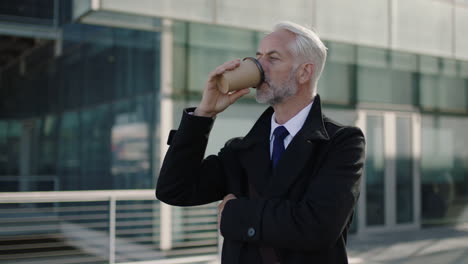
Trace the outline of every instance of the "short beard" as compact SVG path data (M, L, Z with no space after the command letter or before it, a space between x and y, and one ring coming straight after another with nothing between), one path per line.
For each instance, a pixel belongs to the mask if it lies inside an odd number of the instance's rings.
M257 89L256 94L256 101L259 103L266 103L270 105L274 105L282 102L286 99L296 94L298 87L295 78L297 67L293 67L289 74L288 79L283 82L279 85L273 83L268 79L265 81L269 86L263 90Z

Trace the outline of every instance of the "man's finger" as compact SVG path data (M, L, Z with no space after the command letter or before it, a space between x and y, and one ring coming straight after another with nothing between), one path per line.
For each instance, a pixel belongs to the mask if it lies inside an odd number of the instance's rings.
M237 60L230 61L223 64L219 66L211 73L214 73L209 75L212 76L220 75L229 70L232 70L240 65L240 59L235 59Z
M225 69L227 70L231 70L239 66L241 61L240 59L236 59L236 60L231 61L227 63L226 62Z
M230 102L231 104L238 100L241 97L249 93L250 93L250 89L248 88L244 89L242 89L230 94L229 97ZM228 194L228 196L231 195L235 198L237 198L232 194ZM225 199L227 197L226 195Z

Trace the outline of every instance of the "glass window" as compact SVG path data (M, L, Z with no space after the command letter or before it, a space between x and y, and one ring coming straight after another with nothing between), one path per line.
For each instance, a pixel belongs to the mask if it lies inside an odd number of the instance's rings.
M413 104L414 85L415 57L409 54L390 52L382 49L358 47L358 54L357 58L358 62L357 80L358 94L358 102L373 103L400 104L409 105Z
M384 127L383 118L380 116L368 116L366 124L367 155L365 164L366 190L366 222L367 226L376 226L385 224L385 168L384 145Z
M426 110L436 110L448 112L458 112L465 113L468 109L468 86L466 77L463 77L464 68L462 63L457 63L456 61L448 59L438 59L433 57L421 56L420 99L421 107Z
M80 133L81 133L79 153L81 153L81 162L80 179L82 182L80 185L80 189L108 189L113 186L109 176L110 160L110 137L109 133L110 129L110 122L112 119L112 115L110 105L106 104L102 104L95 107L85 109L81 111L80 120Z
M150 97L140 96L133 100L117 102L114 106L115 110L114 116L109 120L110 126L108 130L110 133L110 145L108 149L111 151L109 156L110 160L111 175L110 179L114 182L112 187L116 189L126 189L131 188L144 189L153 187L153 177L152 172L154 169L158 170L159 166L153 157L154 149L158 147L153 144L155 139L150 136L154 134L155 127L154 108L153 110L154 98Z
M423 109L430 110L436 110L437 108L438 94L438 81L439 79L437 75L433 74L427 74L421 73L419 82L420 90L419 92L420 96L420 104Z
M351 64L345 64L328 61L326 64L323 72L318 84L318 92L325 103L340 104L349 105L352 101L352 93L355 83L355 66Z
M7 144L8 142L8 121L0 121L0 149L7 150L9 145ZM7 171L8 159L7 151L3 151L1 152L0 153L0 175L7 175Z
M460 223L468 221L466 213L466 202L468 199L468 179L466 176L468 172L468 144L466 140L466 131L468 131L468 119L465 117L448 117L425 115L422 120L422 156L421 165L422 179L421 183L422 211L422 225L429 225L455 223Z
M192 93L201 93L203 89L208 75L211 71L224 62L238 58L243 58L249 56L254 57L257 49L260 34L254 31L245 30L233 28L202 24L178 22L174 24L174 81L174 87L176 92L186 90ZM186 78L184 81L182 73L185 73Z
M325 103L349 105L353 100L353 92L355 88L355 82L356 46L352 45L333 42L326 42L328 50L327 60L318 84L318 92Z
M383 102L386 103L392 103L392 96L391 77L390 73L387 69L383 68L376 68L365 66L358 66L358 76L357 80L358 86L358 102L377 103Z
M36 173L40 175L56 175L56 169L57 145L57 117L54 115L47 115L40 120L39 131L38 145L37 156L37 169Z
M357 115L355 111L335 109L330 107L323 107L323 114L328 117L341 124L349 126L354 126L356 125Z
M23 191L80 190L126 188L152 188L154 184L153 169L159 169L159 165L154 162L153 151L156 140L155 123L159 105L155 99L159 89L159 32L154 32L116 28L75 23L63 26L63 41L62 54L56 58L53 52L53 45L46 44L45 48L37 49L25 58L27 64L24 71L16 64L2 72L1 87L7 90L0 98L2 106L7 106L1 116L9 119L20 118L27 118L37 123L27 139L31 144L24 149L30 150L29 177L38 177L51 180L54 184L31 184ZM15 164L19 164L20 154L6 151L5 157L0 155L0 171L20 178L19 168L14 169ZM6 121L7 135L3 140L10 150L18 149L21 129L15 144L9 132L13 126L13 121ZM116 131L124 131L128 126L131 133L124 137L114 138ZM117 144L121 148L118 154L114 148ZM5 189L12 191L17 190L11 186ZM0 131L0 146L2 136Z
M396 130L397 135L396 140L396 159L395 163L396 167L396 198L397 218L396 220L398 224L403 223L409 223L413 221L414 204L413 193L413 173L412 142L411 117L397 117L396 122Z
M62 113L60 122L58 142L59 145L57 162L58 172L60 176L60 190L79 190L80 182L81 155L80 146L80 139L79 112L75 111Z
M10 21L15 22L37 24L52 25L54 17L54 2L58 4L58 1L51 0L35 1L21 0L17 0L13 3L6 1L0 1L0 15L3 15L2 20Z
M464 79L468 78L468 62L463 61L459 61L459 76L462 78L466 78Z
M19 187L19 178L17 179L20 169L20 164L19 160L20 156L20 143L22 131L22 126L20 122L16 121L0 121L0 147L2 150L0 154L0 191L17 191Z

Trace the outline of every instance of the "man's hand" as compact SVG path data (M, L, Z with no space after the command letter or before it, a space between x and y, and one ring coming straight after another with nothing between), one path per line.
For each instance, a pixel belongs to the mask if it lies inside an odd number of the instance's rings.
M237 100L244 95L248 94L250 91L248 88L236 91L232 93L224 94L218 90L217 85L217 79L225 72L237 68L240 64L240 58L232 61L227 62L219 66L213 71L209 74L207 83L203 93L203 97L201 102L199 106L194 110L194 115L198 116L213 117L219 113L223 111Z
M222 212L226 203L230 200L234 199L238 199L237 198L236 196L232 194L229 194L225 196L223 200L218 206L218 228L220 231L221 222Z

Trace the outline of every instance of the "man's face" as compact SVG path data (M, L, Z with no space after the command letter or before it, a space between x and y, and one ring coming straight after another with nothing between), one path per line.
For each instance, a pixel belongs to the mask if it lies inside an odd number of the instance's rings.
M296 74L296 67L294 67L294 57L289 47L295 38L294 34L285 30L280 30L267 35L261 42L256 56L263 68L265 73L265 82L260 85L256 90L256 100L260 103L267 103L273 105L281 102L285 99L293 95L297 92Z

